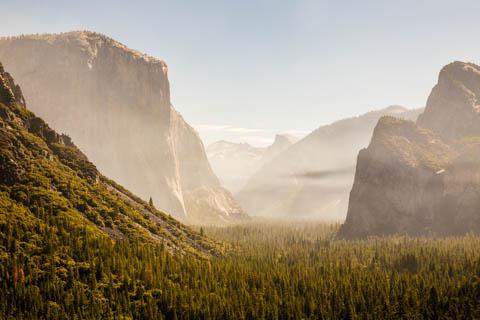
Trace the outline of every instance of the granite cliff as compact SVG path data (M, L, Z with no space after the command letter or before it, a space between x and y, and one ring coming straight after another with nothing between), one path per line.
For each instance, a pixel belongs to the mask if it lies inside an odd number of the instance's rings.
M469 136L480 136L480 67L471 63L465 63L456 61L444 67L439 74L438 82L433 89L427 101L425 112L419 116L418 123L419 126L430 129L445 139L453 140Z
M129 240L138 243L160 244L172 252L205 256L218 253L218 244L183 225L165 213L157 210L102 174L75 145L68 136L57 133L42 119L26 108L20 87L16 85L11 75L5 71L0 63L0 217L1 239L5 243L6 230L16 230L15 235L19 245L38 259L38 254L48 246L48 241L60 236L67 238L72 234L91 239ZM71 244L68 240L61 244L67 246Z
M144 199L151 197L158 207L180 218L204 222L211 221L215 222L234 220L246 216L228 191L224 189L211 169L202 143L198 135L171 105L167 65L162 61L133 50L103 35L90 32L71 32L57 35L34 35L0 39L0 58L22 86L30 108L51 124L54 129L68 134L75 140L79 147L105 175L111 177L137 194Z
M391 106L384 109L370 112L360 116L341 120L317 129L268 161L251 177L244 188L238 193L237 197L241 204L250 214L276 217L309 218L332 220L344 219L347 209L348 197L353 181L356 156L360 149L367 146L375 125L380 117L384 115L394 115L408 119L416 119L421 110L411 110L398 106Z
M389 234L436 235L463 234L470 231L480 232L480 130L478 98L480 91L480 67L470 63L455 62L446 66L441 70L437 84L433 89L428 99L427 107L416 123L385 116L378 122L368 148L361 150L358 156L354 185L351 191L347 219L340 231L340 236L350 238Z

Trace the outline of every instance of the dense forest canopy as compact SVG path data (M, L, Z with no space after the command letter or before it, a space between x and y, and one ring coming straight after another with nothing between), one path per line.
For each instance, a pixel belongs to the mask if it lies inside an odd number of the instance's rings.
M46 222L32 229L26 221L22 223L2 220L0 224L0 297L0 314L3 318L28 319L44 318L51 319L320 319L472 319L480 316L480 249L480 238L472 235L456 238L438 239L395 237L353 241L332 240L338 226L318 224L251 224L226 228L217 227L204 228L207 235L230 244L232 249L224 256L201 260L191 257L172 256L161 246L124 241L114 242L93 236L81 229L63 231L63 220L41 211ZM32 238L45 244L42 248L32 244Z

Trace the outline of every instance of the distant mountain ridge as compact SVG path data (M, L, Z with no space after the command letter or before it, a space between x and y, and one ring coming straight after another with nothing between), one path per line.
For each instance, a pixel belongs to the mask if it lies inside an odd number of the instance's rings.
M378 119L384 115L393 115L410 119L416 119L421 109L410 110L400 106L391 106L384 109L370 112L360 116L337 121L329 125L322 126L288 148L263 165L261 169L248 181L245 187L236 195L241 204L249 214L276 217L331 219L339 220L344 218L347 210L348 196L353 180L356 157L359 150L367 145Z
M247 143L235 143L222 140L211 144L206 148L207 155L214 171L221 180L223 184L227 188L232 192L240 191L244 186L247 181L261 166L296 142L298 139L292 135L284 134L277 134L272 144L267 147L254 147Z
M416 123L383 116L378 123L368 148L361 150L358 156L354 185L351 191L347 219L340 232L340 237L353 238L390 234L435 235L456 235L468 232L480 233L480 66L456 61L446 66L441 70L437 83L429 96L425 110L419 117Z
M163 61L130 49L114 40L98 33L78 31L52 35L34 35L4 38L0 39L0 58L22 86L30 108L44 118L58 131L68 133L95 164L108 176L129 188L144 199L153 198L154 203L164 210L180 218L194 222L222 222L246 218L245 214L229 192L223 188L211 168L206 156L203 144L195 131L171 105L167 65Z

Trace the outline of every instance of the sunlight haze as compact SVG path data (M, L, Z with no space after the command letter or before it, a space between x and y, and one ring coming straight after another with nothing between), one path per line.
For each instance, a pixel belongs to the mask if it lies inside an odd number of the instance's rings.
M131 47L164 60L168 63L173 103L189 123L196 127L206 144L226 138L233 141L245 141L257 145L267 145L273 141L275 133L293 133L300 137L320 126L341 118L357 115L394 104L417 108L426 105L426 94L436 80L438 69L454 60L480 62L480 44L478 40L480 1L315 1L311 0L291 1L130 1L0 1L1 10L5 17L0 28L0 35L12 35L47 32L55 33L73 30L87 30L101 32Z

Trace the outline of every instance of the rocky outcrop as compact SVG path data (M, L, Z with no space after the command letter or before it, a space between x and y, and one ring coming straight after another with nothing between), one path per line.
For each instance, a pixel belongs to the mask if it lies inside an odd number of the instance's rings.
M25 100L22 92L20 86L16 85L12 77L9 73L4 70L3 65L0 64L0 102L6 104L10 104L16 102L25 105Z
M268 146L265 151L264 160L262 161L266 162L287 149L292 145L298 141L299 140L295 137L291 135L285 134L277 134L272 145Z
M446 66L440 71L438 82L433 89L428 99L425 111L418 119L418 125L422 127L430 129L446 139L457 139L468 136L480 136L480 67L471 63L465 63L456 61Z
M321 127L265 163L259 171L249 180L244 189L240 191L237 197L244 208L252 215L263 215L277 217L296 217L335 220L344 219L347 209L348 195L353 182L355 162L358 151L367 145L371 137L375 125L380 117L384 115L394 115L411 119L415 119L421 111L408 109L398 106L392 106L385 109L371 112L357 117L341 120L329 125Z
M208 158L215 172L221 180L223 185L232 192L237 192L241 190L247 181L262 165L270 160L278 154L282 152L295 143L299 139L287 134L277 134L272 145L265 147L254 147L246 143L236 143L225 141L219 141L207 146L206 150Z
M349 209L347 217L342 233L352 237L362 237L373 234L378 235L402 233L413 234L421 234L427 231L432 224L437 207L443 191L443 181L445 169L456 153L453 149L441 141L431 131L419 128L414 122L402 120L391 117L383 117L378 123L374 131L373 137L367 149L361 150L358 156L355 178L349 201Z
M0 58L20 83L29 102L29 107L47 121L58 131L68 133L100 170L145 199L151 197L158 207L181 218L202 219L201 215L219 209L207 199L194 199L201 203L204 210L195 210L196 215L191 215L186 209L185 194L197 194L201 190L213 197L229 200L220 204L224 213L238 213L238 206L229 207L234 201L229 192L223 189L210 167L201 141L198 135L171 106L167 64L162 61L130 49L106 36L90 32L72 32L56 35L37 35L0 39ZM229 219L228 215L222 218Z
M347 218L339 233L341 237L354 238L390 234L435 235L460 234L470 231L480 232L480 133L478 129L475 98L480 89L480 68L472 64L454 62L441 70L438 83L433 89L424 112L418 119L417 124L389 117L382 118L378 123L369 146L360 152L358 156L354 185L351 191Z

